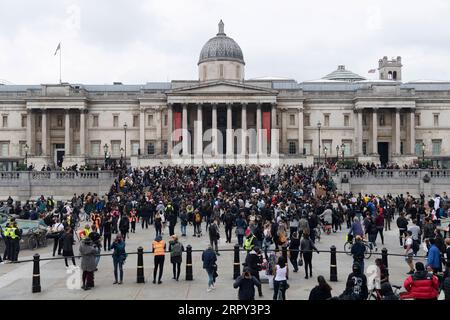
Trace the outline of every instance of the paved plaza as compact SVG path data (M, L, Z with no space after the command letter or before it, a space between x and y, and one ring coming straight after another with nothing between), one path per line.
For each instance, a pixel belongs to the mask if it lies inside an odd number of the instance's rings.
M63 260L41 261L40 268L42 293L31 293L32 278L32 262L0 265L0 299L74 299L78 300L89 299L119 299L123 300L144 299L179 300L190 299L194 300L237 299L237 290L233 288L233 246L237 240L233 234L232 244L226 244L223 227L220 228L222 236L219 243L219 249L231 249L218 257L218 276L215 290L207 292L207 273L202 269L201 252L193 252L193 281L185 281L186 257L184 253L181 276L179 283L172 279L172 267L169 256L166 255L162 284L152 284L153 270L153 254L144 254L145 285L136 283L137 255L129 255L124 266L124 282L121 286L114 284L112 257L103 255L98 266L99 271L95 273L95 288L88 291L77 289L78 274L66 271ZM313 255L313 278L304 279L304 270L301 266L298 273L293 273L290 265L289 289L287 293L287 299L308 299L310 290L317 284L317 275L323 275L329 281L330 273L330 252ZM143 246L144 251L149 251L155 234L154 226L149 226L149 230L143 230L138 224L136 233L130 235L126 242L126 252L135 252L138 246ZM351 270L352 258L345 254L337 254L338 282L331 282L333 296L341 294L345 287L345 282ZM402 285L408 268L402 256L389 256L390 282L394 285ZM343 251L346 229L343 223L343 230L329 235L323 235L317 246L319 250L329 250L331 245L335 245L338 251ZM205 235L201 238L193 237L193 227L188 225L188 237L182 237L181 241L185 247L190 244L194 250L204 250L209 242L209 237ZM398 242L398 230L394 222L392 230L385 232L385 246L389 253L404 253ZM24 250L20 252L19 260L31 259L33 254L39 253L42 259L51 256L52 245L49 241L49 246L34 251ZM273 291L266 282L263 286L264 297L255 299L262 300L272 299ZM371 278L367 271L379 255L373 255L370 259L365 261L366 275ZM167 228L162 238L167 242L170 241ZM379 253L383 247L378 237L377 243ZM241 264L245 258L245 252L240 253ZM74 252L78 255L78 242ZM179 233L179 223L175 229ZM419 256L425 254L421 249ZM81 265L78 258L76 264ZM423 257L415 260L422 261ZM204 233L205 222L202 227Z

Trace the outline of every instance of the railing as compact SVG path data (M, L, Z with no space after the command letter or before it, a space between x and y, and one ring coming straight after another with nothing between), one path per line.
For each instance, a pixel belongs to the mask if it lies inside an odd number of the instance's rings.
M369 178L386 179L398 178L405 179L416 179L425 177L427 174L430 178L441 179L450 178L450 169L377 169L373 171L364 170L360 170L340 169L338 175L342 178L345 176L350 179L365 179Z
M71 180L84 179L88 180L105 179L109 179L114 177L114 171L79 171L78 172L72 171L18 171L0 172L0 181L23 180L39 181L46 180Z

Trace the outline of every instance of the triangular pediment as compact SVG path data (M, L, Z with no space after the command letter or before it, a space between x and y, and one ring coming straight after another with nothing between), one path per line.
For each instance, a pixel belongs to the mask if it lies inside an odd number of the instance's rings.
M200 83L192 86L183 87L172 90L166 94L170 95L189 95L196 94L194 95L209 94L249 94L276 95L278 92L269 88L259 87L251 85L247 85L242 83L238 83L226 81L219 81L215 82Z

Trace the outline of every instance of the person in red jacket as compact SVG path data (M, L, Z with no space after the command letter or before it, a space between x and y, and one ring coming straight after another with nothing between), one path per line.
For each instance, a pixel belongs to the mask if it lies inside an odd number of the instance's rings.
M402 295L402 299L413 298L417 300L437 300L439 293L439 283L438 278L431 273L429 273L425 270L425 266L422 262L418 262L415 264L416 272L408 277L404 282L404 286L407 291L406 295Z

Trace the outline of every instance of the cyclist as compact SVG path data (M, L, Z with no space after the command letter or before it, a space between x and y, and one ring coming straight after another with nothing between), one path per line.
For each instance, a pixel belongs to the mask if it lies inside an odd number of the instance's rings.
M439 282L437 277L425 270L425 265L421 262L417 262L415 265L416 271L413 275L408 276L404 282L404 286L408 293L401 297L403 298L413 298L417 300L437 300L439 293Z
M353 256L354 263L358 263L361 270L364 270L364 255L366 250L366 246L363 244L361 236L357 235L355 239L356 240L354 244L352 245L351 249L351 253Z
M333 212L330 206L327 206L327 207L319 217L321 219L323 219L325 230L330 230L331 232L331 227L333 220Z
M350 235L356 237L356 236L360 236L362 239L364 236L364 232L361 224L359 218L355 217L353 220L353 222L349 231L348 233L349 237ZM350 237L349 238L350 240Z

